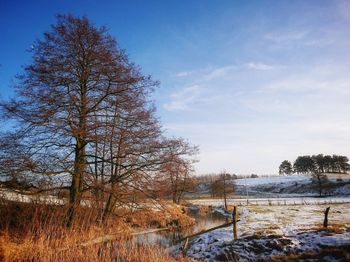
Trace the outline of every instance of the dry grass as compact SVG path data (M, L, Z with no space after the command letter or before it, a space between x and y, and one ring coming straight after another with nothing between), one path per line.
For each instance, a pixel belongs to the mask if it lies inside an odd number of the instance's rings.
M330 247L324 248L317 252L307 252L300 254L295 254L295 253L287 255L277 256L272 257L269 261L286 261L284 262L291 261L303 261L301 260L310 261L326 261L326 257L328 262L329 258L330 257L331 257L336 261L350 261L350 254L349 250L350 246L340 246L338 247Z
M298 231L303 232L315 232L324 231L326 232L340 234L346 232L350 230L346 225L337 223L333 223L330 225L326 228L319 224L311 225L307 228L299 228Z
M147 262L156 261L190 261L184 258L175 259L169 256L164 250L159 247L145 244L140 245L130 240L130 226L121 219L114 219L106 225L101 225L96 222L97 215L95 210L87 208L81 208L78 212L73 229L67 229L64 224L66 208L59 206L55 206L25 203L16 203L3 200L0 204L0 261L127 261L143 261ZM118 233L115 241L105 243L82 246L83 242L111 233Z
M257 206L253 206L249 208L250 213L251 212L260 213L270 213L274 211L266 207Z
M175 205L164 204L163 208L151 209L143 209L133 213L127 217L126 221L131 221L133 225L136 225L140 227L170 227L168 228L185 227L194 225L195 220L187 215L186 210L182 207Z
M333 224L331 225L330 225L326 228L325 228L321 226L315 227L314 231L324 231L330 233L342 234L343 233L347 231L348 229L343 225L337 224Z

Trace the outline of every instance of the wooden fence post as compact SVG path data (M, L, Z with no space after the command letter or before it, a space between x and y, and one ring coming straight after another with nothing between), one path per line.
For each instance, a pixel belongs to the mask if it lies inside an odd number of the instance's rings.
M189 240L189 238L187 237L185 242L182 248L182 254L185 258L187 252Z
M237 240L237 214L238 216L237 208L235 205L232 213L233 225L233 234L234 240Z
M324 213L325 216L324 217L323 227L326 228L328 227L328 215L330 208L331 207L327 207Z

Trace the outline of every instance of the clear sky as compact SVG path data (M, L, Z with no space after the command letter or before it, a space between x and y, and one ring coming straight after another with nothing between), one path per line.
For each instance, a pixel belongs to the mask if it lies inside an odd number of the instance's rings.
M159 115L168 135L181 136L200 146L199 162L196 166L197 173L219 172L224 170L241 174L256 173L276 173L280 162L285 159L294 160L298 155L321 153L350 155L350 0L286 1L282 0L236 1L189 0L183 1L103 1L41 0L30 1L0 0L0 89L2 97L12 96L11 85L15 74L21 72L21 66L29 62L30 58L26 51L37 38L55 22L55 14L69 13L88 16L97 26L106 25L122 47L127 50L131 60L140 65L145 73L160 81L161 85L154 95Z

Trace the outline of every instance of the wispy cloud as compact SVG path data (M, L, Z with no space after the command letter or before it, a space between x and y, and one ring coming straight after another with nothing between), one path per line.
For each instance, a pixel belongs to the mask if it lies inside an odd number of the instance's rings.
M174 76L179 77L186 77L191 75L194 73L191 71L183 71L179 72L175 74L174 75Z
M301 67L288 70L280 77L264 85L261 89L279 92L292 92L300 95L312 92L313 95L326 94L330 96L332 95L350 95L350 76L346 73L348 70L348 65L322 65L310 67Z
M296 41L304 39L309 34L308 31L300 31L296 30L294 31L290 31L272 32L268 33L265 35L265 39L267 39L273 42L279 43L291 41Z
M270 65L260 62L250 62L246 64L245 64L247 68L254 70L263 70L261 71L271 70L275 67L271 65Z
M188 71L182 71L174 74L174 76L179 78L186 77L193 77L199 79L204 79L208 81L217 78L229 75L236 72L244 70L252 70L263 71L275 69L276 67L275 65L271 65L260 61L247 61L249 62L238 64L233 64L229 65L203 68L200 68L196 70Z
M196 99L200 96L200 89L198 85L194 85L192 86L186 87L171 94L170 97L170 101L164 104L163 103L163 108L169 111L183 111L191 109L191 106Z
M227 65L229 66L218 67L209 69L206 73L204 73L203 77L207 80L211 80L217 78L225 76L228 74L230 74L233 70L237 70L239 68L235 65Z
M301 30L274 32L267 33L264 37L267 41L272 43L276 45L288 47L292 45L297 44L303 46L322 47L330 45L334 43L334 38L335 29L328 30L324 29L310 30Z

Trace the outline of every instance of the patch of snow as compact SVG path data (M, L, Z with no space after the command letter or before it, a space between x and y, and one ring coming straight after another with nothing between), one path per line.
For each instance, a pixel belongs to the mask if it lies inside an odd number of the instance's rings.
M245 179L245 178L233 180L236 185L246 186L254 186L270 184L290 183L301 182L307 182L310 180L310 176L296 175L293 175L289 176L275 176L267 177L249 178Z

